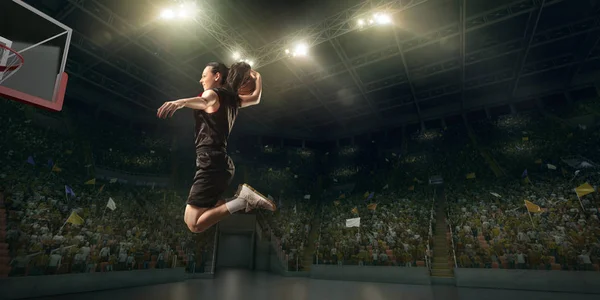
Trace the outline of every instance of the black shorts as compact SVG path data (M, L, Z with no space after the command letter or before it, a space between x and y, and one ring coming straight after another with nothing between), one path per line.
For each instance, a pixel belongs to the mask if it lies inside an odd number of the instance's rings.
M235 167L232 160L225 152L219 151L206 151L197 153L196 162L196 172L194 177L194 181L187 200L187 204L203 208L209 208L214 207L219 200L223 199L222 196L230 184L235 172Z

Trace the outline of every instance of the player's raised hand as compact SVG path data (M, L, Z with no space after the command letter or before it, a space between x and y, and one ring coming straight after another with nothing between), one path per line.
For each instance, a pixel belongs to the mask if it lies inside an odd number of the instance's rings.
M157 117L164 119L169 118L167 117L172 117L175 112L176 111L184 107L184 104L177 101L168 101L170 102L165 102L157 111Z

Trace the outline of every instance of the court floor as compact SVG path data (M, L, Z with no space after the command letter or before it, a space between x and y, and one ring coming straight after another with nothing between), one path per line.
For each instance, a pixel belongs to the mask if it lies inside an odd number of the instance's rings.
M599 295L538 292L506 290L458 288L451 286L429 286L322 280L318 280L307 278L283 277L268 273L243 270L228 269L219 271L214 279L201 279L182 282L150 286L48 297L36 299L59 299L88 300L103 299L117 300L121 299L144 300L178 300L187 299L236 300L240 299L283 300L332 300L336 299L347 300L363 299L374 300L476 300L484 299L489 300L557 300L561 299L578 300L599 299Z

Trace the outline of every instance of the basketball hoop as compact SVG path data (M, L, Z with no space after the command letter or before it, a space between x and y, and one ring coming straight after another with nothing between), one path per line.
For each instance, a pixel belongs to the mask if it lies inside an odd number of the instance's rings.
M24 57L16 51L0 43L0 85L20 69L24 63Z

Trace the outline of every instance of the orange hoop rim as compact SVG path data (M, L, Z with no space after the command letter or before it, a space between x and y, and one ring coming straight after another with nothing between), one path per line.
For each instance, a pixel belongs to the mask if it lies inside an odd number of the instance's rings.
M7 50L9 52L14 54L17 58L20 63L6 67L4 66L0 66L0 72L13 71L19 68L20 68L20 66L24 64L24 59L22 55L13 49L3 44L0 44L0 48Z

